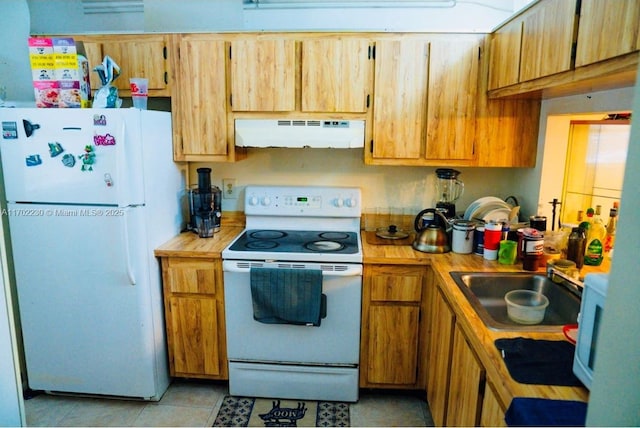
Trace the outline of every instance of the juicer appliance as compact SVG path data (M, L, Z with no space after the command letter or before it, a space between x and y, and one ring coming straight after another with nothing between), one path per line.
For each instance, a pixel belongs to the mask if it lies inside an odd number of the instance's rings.
M221 190L216 186L211 186L211 168L198 168L198 185L188 189L190 216L190 221L188 225L188 229L199 234L200 237L212 237L214 233L220 230L221 216Z
M435 183L436 189L436 210L440 212L448 219L454 218L456 214L455 203L463 193L465 184L458 179L460 172L456 170L448 168L440 168L436 170L436 179Z

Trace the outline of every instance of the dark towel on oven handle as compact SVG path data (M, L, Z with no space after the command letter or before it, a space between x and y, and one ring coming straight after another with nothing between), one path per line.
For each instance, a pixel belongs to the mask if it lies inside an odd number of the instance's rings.
M254 319L260 322L270 324L287 324L320 326L321 318L326 318L326 297L322 292L322 270L292 269L250 268L250 280Z

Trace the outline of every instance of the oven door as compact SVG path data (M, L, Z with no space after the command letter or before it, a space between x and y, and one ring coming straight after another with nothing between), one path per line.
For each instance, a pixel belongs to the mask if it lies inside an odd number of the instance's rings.
M362 264L291 263L227 260L223 262L228 360L234 361L318 365L357 366L359 361L360 323L362 280ZM321 320L320 326L308 326L285 324L267 324L254 320L250 281L250 267L271 268L323 269L322 293L326 295L326 317Z

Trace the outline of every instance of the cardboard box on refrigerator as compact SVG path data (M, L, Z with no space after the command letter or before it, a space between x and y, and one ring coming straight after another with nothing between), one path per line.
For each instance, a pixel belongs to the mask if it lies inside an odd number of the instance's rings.
M29 41L30 56L36 101L36 106L46 108L73 108L90 107L89 65L85 57L79 54L79 50L73 38L43 38L31 37Z

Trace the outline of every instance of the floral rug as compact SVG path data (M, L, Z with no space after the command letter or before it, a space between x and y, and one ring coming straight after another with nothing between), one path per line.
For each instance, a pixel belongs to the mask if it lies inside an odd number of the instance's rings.
M215 420L213 427L294 427L298 426L335 427L349 427L349 403L305 400L294 400L268 399L228 396L224 398Z

